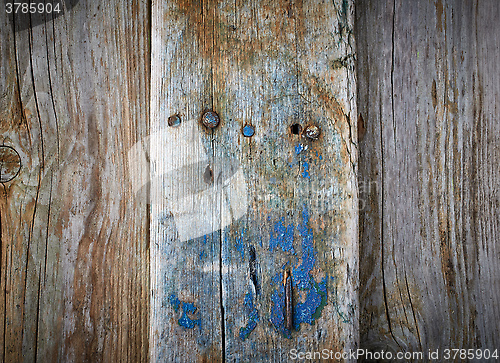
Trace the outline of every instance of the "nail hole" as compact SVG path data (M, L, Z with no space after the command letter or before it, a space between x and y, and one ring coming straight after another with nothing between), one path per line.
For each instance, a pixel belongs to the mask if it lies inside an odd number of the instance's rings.
M301 133L302 128L300 124L293 124L291 127L291 133L297 135Z
M171 126L175 126L173 127L180 125L181 121L180 116L178 115L173 115L168 118L168 125Z

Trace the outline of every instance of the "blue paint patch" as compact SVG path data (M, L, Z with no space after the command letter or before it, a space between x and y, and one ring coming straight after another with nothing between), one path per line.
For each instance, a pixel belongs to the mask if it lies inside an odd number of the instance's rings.
M173 308L174 308L175 312L178 312L181 302L174 294L171 294L169 297L169 301Z
M302 176L305 178L310 178L309 173L309 164L306 162L305 161L303 165L304 169L302 173Z
M183 311L186 313L193 313L198 309L193 305L195 304L191 303L184 302L183 305Z
M179 308L182 306L182 315L178 320L178 324L183 327L189 329L193 329L197 324L201 329L201 319L193 319L188 316L188 314L194 314L197 310L193 303L184 302L179 300L174 294L169 295L169 301L173 308L176 313L179 312Z
M296 155L299 155L304 149L304 145L300 144L296 146L295 145L295 149Z
M278 273L280 274L276 274L271 280L271 283L274 284L278 284L283 282L283 275L282 273Z
M278 290L276 290L272 293L271 298L273 304L271 308L271 314L270 321L275 327L279 331L287 338L291 338L291 334L285 327L284 306L285 308L284 293L284 288L283 284L280 284Z
M274 228L274 235L272 234L270 238L270 248L272 252L276 247L280 247L284 252L290 252L295 254L293 247L293 240L294 228L291 224L287 226L284 225L284 217L279 222L275 223Z
M314 250L313 230L308 226L309 220L309 214L306 206L303 206L302 215L302 223L296 226L302 241L302 252L300 264L292 265L292 286L306 293L305 301L296 304L293 309L293 314L294 328L299 331L301 323L315 324L316 320L320 318L322 310L327 303L327 284L328 276L322 279L321 283L317 283L311 275L316 259L316 253ZM270 321L275 327L280 332L286 337L290 338L290 332L286 329L284 319L285 293L283 283L283 273L281 272L272 277L272 281L277 285L277 289L271 295L272 304Z
M323 159L321 155L320 156L316 150L316 156L320 159L318 160L322 160Z
M236 248L239 253L240 251L241 258L244 259L244 257L245 243L243 242L244 238L243 237L244 232L243 230L242 235L243 236L235 238Z
M295 306L294 311L294 326L297 331L300 327L300 323L307 323L313 325L316 319L320 317L322 309L326 305L327 299L326 283L326 279L323 279L319 284L313 281L313 286L309 290L305 299L304 303L299 303Z
M250 333L254 330L257 325L259 318L258 310L255 308L253 300L254 300L253 292L249 291L245 296L244 300L244 304L248 314L248 322L245 327L240 328L239 336L243 340L247 339Z
M204 250L203 250L199 253L199 257L201 261L206 255Z
M249 125L245 125L243 129L243 135L246 137L250 137L254 135L255 131L253 126Z

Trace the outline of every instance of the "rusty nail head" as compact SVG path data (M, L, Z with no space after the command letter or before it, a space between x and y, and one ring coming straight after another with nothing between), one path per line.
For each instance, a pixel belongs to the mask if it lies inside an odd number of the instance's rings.
M321 132L320 128L316 125L308 125L304 131L304 135L308 138L312 140L314 140L318 139L321 133Z
M171 126L176 126L180 125L181 121L180 116L176 114L171 116L168 119L168 125Z
M3 183L8 182L15 178L18 175L21 168L21 159L18 153L14 148L7 146L0 146L0 182Z
M209 128L213 128L217 127L220 121L219 117L217 113L213 111L208 111L204 113L202 117L202 122L205 126Z

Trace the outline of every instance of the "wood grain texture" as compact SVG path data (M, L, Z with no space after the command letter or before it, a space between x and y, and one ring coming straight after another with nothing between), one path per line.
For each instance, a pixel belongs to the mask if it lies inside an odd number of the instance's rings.
M128 151L147 134L149 119L149 7L147 2L133 1L124 7L120 1L95 2L74 0L64 15L26 26L18 22L14 31L3 9L0 15L0 126L1 144L15 149L21 157L22 166L19 175L11 181L0 184L1 295L0 300L0 360L6 362L29 361L143 361L147 359L148 335L148 215L147 200L136 199L133 186L135 176L149 173L145 164L129 162Z
M212 49L214 5L198 1L175 2L153 2L152 15L151 134L151 285L152 290L151 313L151 361L166 362L186 362L191 361L216 362L222 360L221 306L220 301L220 233L210 233L217 231L221 206L220 194L214 187L214 170L207 169L208 161L213 153L209 145L203 144L200 122L203 111L212 107L212 61L209 55ZM178 115L182 123L175 127L168 126L168 118L173 115Z
M498 140L500 89L500 4L496 1L397 1L391 2L362 0L357 3L356 29L358 49L358 99L359 121L365 131L360 143L359 190L362 209L360 213L361 309L361 346L373 350L414 351L459 348L499 349L500 293L499 237L500 144Z
M326 348L335 352L357 347L357 203L355 169L356 155L353 138L356 133L355 80L353 69L352 5L350 1L321 2L257 1L174 1L153 3L151 141L151 280L153 295L151 310L151 360L156 361L266 361L279 362L288 360L292 347L302 352ZM289 269L292 278L293 330L286 330L283 273ZM315 142L292 132L292 124L321 126L322 134ZM215 110L222 121L216 129L207 129L199 122L205 110ZM178 126L169 128L167 119L178 114L183 122ZM243 135L244 126L253 126L255 133L251 138Z

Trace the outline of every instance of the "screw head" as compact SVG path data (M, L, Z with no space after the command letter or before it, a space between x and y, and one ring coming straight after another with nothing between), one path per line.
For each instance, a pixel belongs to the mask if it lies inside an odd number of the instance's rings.
M319 137L321 133L321 132L320 128L316 125L310 125L306 127L303 134L308 138L312 140L317 140Z
M0 146L0 182L3 183L8 182L15 178L18 175L21 168L21 159L19 155L15 149L11 147L7 146Z
M168 125L171 126L176 126L180 125L181 121L180 116L176 114L171 116L168 119Z
M202 117L202 124L209 128L213 128L217 127L220 121L219 117L217 113L213 111L208 111L204 113Z

